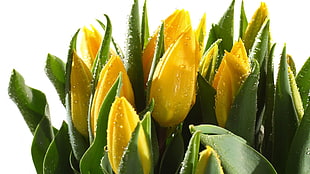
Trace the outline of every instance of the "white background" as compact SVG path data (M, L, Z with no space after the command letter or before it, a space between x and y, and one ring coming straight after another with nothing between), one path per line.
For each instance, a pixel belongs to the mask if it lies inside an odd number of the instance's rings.
M0 146L0 173L21 173L30 174L36 172L32 163L30 148L32 140L32 135L15 105L8 97L7 90L10 74L13 68L23 75L28 85L46 93L49 102L52 120L53 123L57 128L65 118L65 112L52 85L44 74L44 66L47 54L50 53L62 58L65 62L69 43L72 36L78 28L91 23L95 23L96 18L104 20L103 14L108 14L112 20L113 30L113 35L119 44L123 46L126 29L126 21L130 8L131 0L87 0L12 0L0 2L0 105L0 131L1 135ZM273 41L278 43L275 59L278 61L283 44L287 42L287 52L294 57L298 70L309 55L310 57L310 50L309 39L310 41L309 11L307 1L294 0L265 0L270 11L271 25L271 30ZM210 28L211 23L216 23L232 1L230 0L148 0L150 28L152 33L159 24L161 20L165 18L177 8L183 8L190 11L194 27L196 26L203 13L206 12L207 16L207 32ZM246 15L249 19L260 4L260 0L245 0ZM239 12L240 0L236 0L236 12Z

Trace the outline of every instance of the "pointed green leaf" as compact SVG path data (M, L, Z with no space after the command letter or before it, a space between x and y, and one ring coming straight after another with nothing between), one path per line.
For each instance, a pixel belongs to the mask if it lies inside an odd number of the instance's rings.
M112 37L112 27L111 22L108 16L106 15L105 15L107 22L107 26L105 29L105 34L99 50L97 54L95 59L93 69L92 67L93 79L96 81L94 82L95 86L96 86L101 70L106 63L109 57L110 47L110 45ZM102 24L100 21L99 24Z
M239 32L239 38L243 38L243 36L248 25L248 23L244 7L244 1L242 0L241 6L240 17Z
M275 174L276 172L271 164L258 152L253 149L253 148L246 144L246 141L242 139L242 138L232 134L217 134L218 130L222 130L223 128L215 129L216 126L212 126L215 131L216 132L212 132L210 128L208 134L204 133L201 134L201 141L203 145L207 145L212 147L218 154L223 168L225 173L255 173L259 174L262 173ZM200 127L208 127L208 125L200 125ZM197 129L196 127L192 129Z
M286 171L285 171L287 174L292 173L301 174L310 173L310 121L310 107L308 107L302 119L294 137L291 146L290 151L288 155L288 160L286 164Z
M171 141L166 147L161 160L159 169L159 173L175 173L177 172L182 161L184 156L184 143L181 130L177 130L173 135Z
M256 121L257 94L259 75L259 66L258 62L254 60L252 64L252 72L247 78L241 86L237 95L232 105L226 124L226 128L231 131L235 134L242 137L247 140L250 145L254 145L254 140Z
M70 154L72 149L70 144L68 132L68 127L67 125L64 121L60 129L51 143L46 153L43 164L44 168L44 174L65 173L67 174L74 173L70 165Z
M141 29L141 38L142 50L144 49L148 42L149 38L149 28L148 19L147 4L147 0L144 1L144 2L142 14L142 18L141 22L142 20Z
M197 81L198 83L198 96L200 100L201 110L202 116L202 120L206 123L215 124L216 126L217 122L215 112L215 98L216 90L198 73Z
M131 8L131 12L129 16L128 23L128 28L126 40L125 58L124 63L130 80L132 85L135 97L136 107L137 111L139 112L143 110L145 106L144 84L143 72L142 61L142 50L140 28L140 24L139 9L138 0L134 0L134 2Z
M269 22L270 24L269 19L266 19L264 23L262 25L256 36L252 47L249 53L249 57L252 61L252 59L256 59L261 67L262 67L264 59L265 59L267 52L268 54L269 44Z
M222 39L222 41L220 45L220 55L224 55L224 50L228 50L227 51L231 50L233 44L234 30L234 10L235 0L233 0L229 7L224 14L218 23L219 24L213 24L211 29L209 33L209 35L206 46L205 51L209 49L209 48L216 40L221 39Z
M185 154L184 160L183 160L180 172L180 174L194 174L195 172L196 167L198 160L198 156L200 145L200 133L202 132L196 131L192 136L189 143L187 150Z
M91 145L87 150L83 156L80 162L80 165L81 173L85 174L94 173L98 174L103 173L103 172L100 166L102 157L103 157L105 151L105 147L107 143L107 134L106 129L107 131L108 116L113 102L118 95L122 84L121 73L120 73L117 79L107 94L101 107L97 121L97 125L101 125L96 127L96 135Z
M288 73L288 68L286 56L286 47L284 46L280 62L280 66L277 79L276 88L275 99L274 118L273 123L274 121L274 134L273 159L273 163L275 167L279 173L284 173L287 158L291 143L298 125L298 117L294 107L293 99L292 98L289 80Z
M65 100L65 104L67 112L68 127L69 131L70 140L74 156L77 160L80 160L89 145L88 141L80 134L74 126L72 121L71 114L71 77L72 61L74 52L76 49L77 35L78 37L79 30L77 30L77 31L72 38L69 49L66 67L66 75L65 92L66 96Z
M159 34L158 34L155 48L155 52L152 61L152 63L149 74L146 86L146 102L149 102L150 99L149 94L150 96L150 91L152 83L152 81L156 66L158 63L164 52L164 24L162 23L160 27Z
M65 63L59 58L53 55L49 54L48 54L45 67L45 72L47 76L50 80L54 86L56 90L63 105L65 105Z
M303 104L303 108L307 108L309 103L309 99L310 85L310 72L309 74L310 68L310 57L309 57L302 67L300 71L298 73L296 77L296 82L299 89Z
M43 117L39 124L38 125L35 131L34 136L32 143L31 148L32 159L35 167L38 174L43 174L43 163L46 152L48 148L54 137L54 136L53 132L51 128L51 124L50 120L46 117Z
M10 80L9 84L8 93L10 97L17 106L19 109L32 134L34 134L35 131L37 126L42 119L47 114L48 110L46 98L44 94L40 91L32 88L26 85L24 79L21 74L20 74L15 70L13 70Z
M262 147L262 152L266 158L270 160L271 159L272 149L272 137L273 125L272 121L273 119L275 94L274 75L274 70L273 59L275 47L275 43L271 49L269 55L267 59L266 72L266 79L265 98L265 109L263 119L264 133L264 137Z
M141 123L138 123L133 133L126 149L126 150L123 155L119 166L118 173L130 173L143 174L143 167L139 157L138 146L138 142L139 132L141 127Z

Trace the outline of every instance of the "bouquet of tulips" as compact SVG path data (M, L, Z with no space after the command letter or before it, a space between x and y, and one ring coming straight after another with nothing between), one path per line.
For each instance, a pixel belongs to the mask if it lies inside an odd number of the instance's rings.
M266 4L262 3L248 22L242 1L239 23L239 33L234 35L234 21L235 1L233 1L217 24L213 24L208 33L206 31L206 16L202 17L198 26L192 26L189 12L185 10L177 10L165 19L154 33L150 35L146 1L140 14L138 0L134 0L128 20L128 33L126 37L126 47L123 52L112 36L112 24L107 14L105 22L97 20L102 31L93 26L80 28L71 40L66 63L56 56L49 54L46 61L45 72L54 86L67 113L67 118L58 130L51 124L47 101L44 93L26 85L22 76L14 69L9 84L9 94L20 110L34 137L31 150L34 165L38 173L111 174L115 173L136 174L163 174L178 173L182 174L221 173L235 173L239 174L258 173L310 173L310 109L309 105L310 77L310 59L306 61L301 70L297 73L292 57L286 54L285 45L282 52L276 79L273 64L275 44L271 42L271 36L269 31L270 21Z

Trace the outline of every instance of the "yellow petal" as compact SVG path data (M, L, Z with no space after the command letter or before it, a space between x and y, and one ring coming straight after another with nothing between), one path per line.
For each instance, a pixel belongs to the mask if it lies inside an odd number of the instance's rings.
M266 4L263 2L261 2L260 6L255 12L245 31L244 37L243 38L243 42L244 40L246 50L252 49L251 48L254 42L256 36L259 31L265 20L268 16L268 10Z
M178 39L165 53L156 68L154 74L150 91L150 98L154 98L155 102L154 110L152 114L153 118L162 126L173 126L178 124L184 120L188 113L191 107L195 101L196 83L197 69L197 61L199 52L197 46L196 38L193 30L189 27Z
M117 97L113 103L110 110L108 123L107 136L107 143L109 160L112 168L115 173L117 173L122 156L128 144L131 137L132 133L140 120L134 109L130 103L123 97ZM149 150L145 134L142 127L139 132L138 143L138 149L140 161L141 161L144 173L147 174L150 172L150 150Z
M207 52L202 58L200 61L199 67L199 71L202 76L206 78L207 72L211 63L212 62L217 58L218 54L218 45L216 42Z
M164 21L165 24L164 29L164 41L165 51L169 48L171 44L175 42L180 35L180 34L184 32L187 27L191 25L191 22L190 17L188 11L182 10L177 10L167 18ZM146 84L152 61L154 54L156 44L156 40L159 32L159 28L157 30L153 36L152 36L143 53L143 59L142 57L144 76L144 81Z
M243 44L241 40L240 40L234 44L232 49L230 53L226 51L219 68L214 78L213 85L217 92L215 99L215 110L217 119L219 126L224 127L228 118L231 106L238 91L240 87L243 82L248 76L250 72L250 64Z
M91 28L83 27L81 31L80 48L77 50L79 55L85 63L90 70L96 57L98 51L100 47L102 40L102 36L100 32L92 25L91 24Z
M73 56L72 65L71 75L70 79L71 87L71 114L74 127L84 136L86 137L88 136L87 119L89 103L90 92L91 74L90 70L87 67L82 60L78 57L76 53L74 52Z
M304 114L304 110L301 98L298 87L295 80L295 77L292 70L291 70L290 66L288 66L288 70L290 85L292 93L292 95L294 103L299 120L301 120Z
M91 111L91 125L92 131L95 135L96 124L97 120L100 110L102 104L104 100L106 95L114 83L117 78L119 74L119 72L122 72L122 82L123 84L121 90L121 96L125 96L129 102L133 105L134 105L134 96L132 87L128 76L124 66L119 56L112 54L112 56L102 70L99 76L98 84L97 84L92 106Z
M212 147L208 146L207 145L206 149L201 152L200 153L199 161L198 162L196 168L195 174L202 174L210 172L213 173L224 174L218 154L214 151ZM215 158L215 161L218 166L217 167L216 169L214 166L215 163L214 162L212 168L208 165L210 165L209 161L211 161L210 158Z
M199 47L201 54L202 54L204 50L203 49L204 45L204 41L206 34L206 14L205 12L201 19L199 24L195 32L196 33L196 37L198 41L199 45Z

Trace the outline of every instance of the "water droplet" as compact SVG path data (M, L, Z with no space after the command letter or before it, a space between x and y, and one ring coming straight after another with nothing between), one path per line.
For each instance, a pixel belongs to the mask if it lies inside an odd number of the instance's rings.
M74 104L77 104L79 102L76 100L75 99Z

